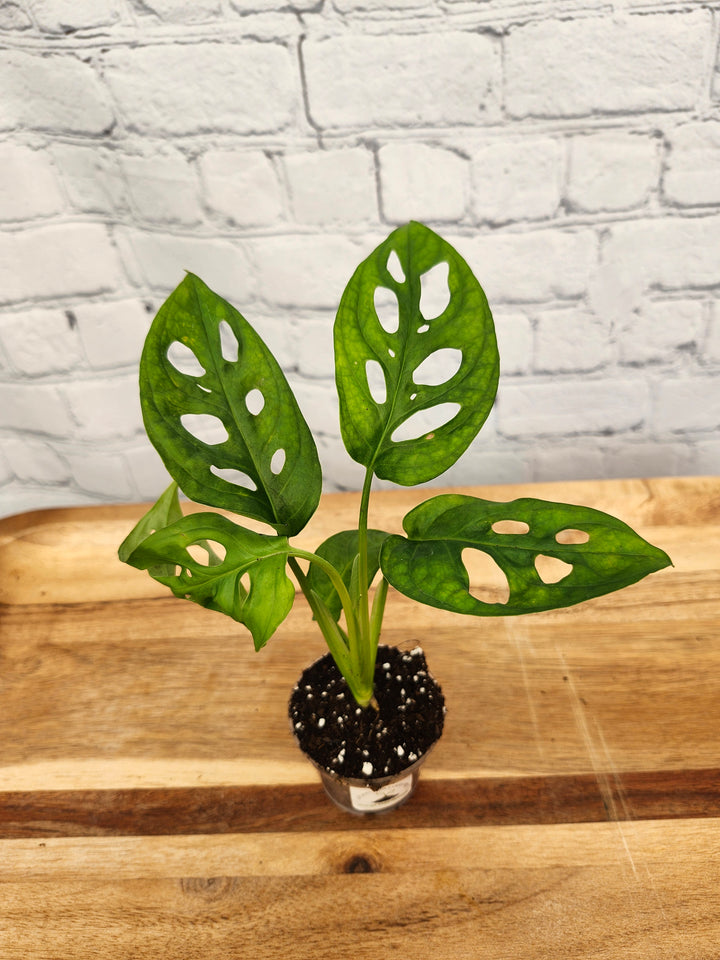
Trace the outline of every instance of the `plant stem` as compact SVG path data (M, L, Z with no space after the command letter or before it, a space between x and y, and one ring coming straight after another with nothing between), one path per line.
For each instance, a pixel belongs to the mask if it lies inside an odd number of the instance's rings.
M371 634L368 583L368 525L369 503L373 474L372 467L367 467L361 497L358 521L358 589L357 608L359 643L358 659L361 676L372 686L376 648Z

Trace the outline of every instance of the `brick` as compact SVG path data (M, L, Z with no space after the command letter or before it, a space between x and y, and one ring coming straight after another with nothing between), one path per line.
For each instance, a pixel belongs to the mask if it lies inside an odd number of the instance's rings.
M414 142L396 142L382 146L378 153L383 214L392 223L402 223L414 219L437 222L462 220L466 216L469 197L469 162L455 152L443 147Z
M681 290L712 287L720 283L720 257L716 256L720 245L720 215L699 218L683 218L679 217L648 219L614 224L604 247L602 281L607 286L606 297L617 296L624 311L632 309L640 295L649 289L668 290Z
M9 464L2 450L0 450L0 486L7 484L13 479L13 473Z
M99 294L115 289L123 281L119 258L109 238L106 228L98 224L67 223L32 228L10 234L0 234L0 303L10 303L27 299Z
M500 359L501 375L525 373L530 369L533 351L534 335L531 321L527 316L517 313L509 313L502 310L493 312Z
M686 124L675 129L669 136L669 149L663 181L663 193L667 200L678 205L693 206L720 203L720 121L705 121L707 122Z
M124 451L123 455L133 481L139 494L143 499L154 500L167 488L171 479L158 454L149 442L146 440L141 446L133 447Z
M137 5L141 14L152 13L165 23L183 23L204 22L217 16L221 10L220 0L141 0Z
M356 242L344 236L332 235L286 236L259 238L253 242L252 255L256 270L259 295L269 302L288 307L337 308L344 289L361 259L373 248L371 244L366 251Z
M29 7L40 29L50 33L68 34L79 30L111 25L120 19L120 8L117 0L29 0Z
M322 468L323 482L323 488L324 492L347 491L360 491L363 485L365 473L365 468L351 459L345 450L340 439L336 436L321 436L316 437L318 452ZM375 481L374 489L379 488L382 482Z
M74 424L58 387L46 384L0 383L0 427L5 428L60 437L71 435L74 429Z
M655 384L654 409L654 425L657 432L685 432L699 430L714 430L720 427L720 392L717 388L717 381L711 378L686 376L673 379L665 378Z
M698 441L693 445L692 458L693 467L687 471L690 474L704 476L716 476L720 475L720 440L716 439Z
M498 394L497 411L499 433L505 436L532 437L614 433L636 428L647 420L649 413L649 391L646 383L637 379L622 380L606 378L601 380L571 380L520 384L506 383Z
M5 2L0 5L0 29L7 30L15 30L19 31L27 29L32 26L32 22L25 11L17 3L11 2Z
M720 362L720 305L714 304L715 308L711 317L706 341L704 345L703 354L704 359L711 362Z
M77 331L62 310L54 309L48 310L36 308L19 314L6 314L0 325L0 339L15 369L25 375L36 376L71 370L82 363L83 355Z
M517 233L505 233L498 231L473 237L457 237L451 241L468 262L484 289L494 310L496 302L525 302L573 298L582 296L587 290L590 278L595 271L597 258L597 239L590 229L567 230L548 229Z
M288 380L298 402L300 408L313 434L334 437L340 437L338 403L334 380L307 380L294 374L289 374Z
M79 336L87 358L91 366L97 369L138 363L151 318L143 303L137 300L121 300L103 303L82 303L72 310L77 318Z
M476 220L499 224L515 220L539 219L554 216L560 204L561 155L559 142L551 138L532 138L524 140L503 140L486 145L472 153L471 178L473 189L473 212Z
M551 372L590 371L606 365L613 358L611 322L598 318L582 308L539 311L534 365L537 372Z
M283 208L280 186L272 162L264 153L257 151L211 149L199 158L199 168L206 201L211 210L218 214L229 224L244 227L272 225L282 218Z
M104 55L104 76L129 128L140 133L179 135L218 132L242 134L271 132L283 129L292 119L298 100L295 68L288 50L278 43L248 42L239 44L200 42L189 47L185 44L156 45L133 48L114 48Z
M136 372L132 375L103 380L78 380L64 383L61 388L77 427L71 433L76 437L83 440L104 440L110 437L132 437L143 429Z
M308 314L298 318L293 340L293 352L298 371L305 377L333 379L335 370L334 364L333 333L334 313L330 311L324 313Z
M26 220L56 214L63 210L65 203L56 174L46 151L33 150L21 145L10 142L0 143L0 221Z
M688 473L690 465L690 452L687 442L666 443L626 441L612 443L604 454L605 476L617 478L671 476Z
M67 464L50 444L36 438L23 436L24 437L8 437L3 442L3 449L13 473L16 478L25 482L31 481L51 484L66 482L70 477L70 471Z
M534 463L533 480L537 482L563 480L582 480L604 478L606 475L604 459L604 451L600 449L596 440L588 441L581 438L571 441L559 441L532 448L531 453Z
M533 479L530 465L525 456L514 451L496 451L487 449L485 427L479 437L455 464L432 482L432 486L490 485L496 484L529 482Z
M311 117L321 128L343 128L370 125L384 127L475 125L499 117L500 65L499 52L494 41L487 34L450 32L434 32L431 38L425 35L384 34L380 36L356 34L309 40L303 47Z
M118 240L124 250L126 258L134 258L145 283L163 293L168 293L181 282L186 271L192 271L216 292L228 299L242 312L244 303L249 299L251 288L251 269L244 251L235 243L207 237L173 235L135 230L118 232Z
M100 452L93 448L81 452L69 454L67 458L74 480L83 491L117 499L128 499L133 492L129 478L126 463L121 455Z
M505 52L506 106L511 117L569 117L603 113L680 110L693 108L702 92L709 45L712 35L712 15L709 9L680 13L552 19L530 22L511 29L506 40Z
M363 148L342 148L333 150L299 153L286 155L284 161L292 211L296 221L305 224L331 225L339 223L358 223L377 220L377 195L373 159L369 151Z
M0 489L0 517L28 511L66 506L94 505L96 499L62 486L53 486L46 488L16 483L12 483Z
M74 208L81 212L108 214L124 210L127 206L126 189L117 154L110 150L97 146L90 147L67 144L54 144L51 151L69 199Z
M620 132L611 132L572 137L569 143L569 164L566 197L570 210L586 212L613 211L636 208L646 204L658 177L657 143L649 137Z
M203 218L199 195L199 183L194 169L182 153L169 146L148 156L124 156L120 162L127 182L132 209L137 220L168 224L176 223L185 226L196 226Z
M432 0L333 0L333 7L342 14L357 14L385 13L389 10L396 11L410 11L420 13L431 10L433 6Z
M698 347L701 341L704 323L703 304L697 300L681 300L659 301L645 300L638 311L629 314L617 329L616 336L621 362L640 364L669 361L680 351Z
M18 50L6 50L0 60L0 88L3 92L0 102L0 130L17 127L85 135L97 135L107 132L114 124L114 116L107 93L92 67L70 54L45 56Z

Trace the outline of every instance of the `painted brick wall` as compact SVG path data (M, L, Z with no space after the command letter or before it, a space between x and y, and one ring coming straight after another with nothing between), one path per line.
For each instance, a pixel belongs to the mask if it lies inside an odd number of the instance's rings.
M142 341L154 311L188 268L234 302L277 352L319 441L328 489L356 488L360 474L340 446L330 342L334 308L353 267L394 225L415 217L438 229L462 251L485 287L495 314L504 366L498 402L481 436L460 464L440 481L485 483L570 478L716 473L720 467L720 3L580 0L249 0L0 0L0 514L59 504L146 499L158 494L167 478L143 434L135 379Z

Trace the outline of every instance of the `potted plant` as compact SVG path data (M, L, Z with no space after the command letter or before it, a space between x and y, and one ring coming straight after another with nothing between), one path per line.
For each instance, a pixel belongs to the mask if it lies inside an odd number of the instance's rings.
M509 616L568 606L622 588L670 564L669 557L612 516L590 508L525 498L505 504L449 492L430 497L403 518L404 536L368 528L368 511L374 476L403 485L422 484L442 474L461 456L482 427L496 398L499 364L493 320L484 292L465 261L451 245L421 223L412 222L394 231L359 265L343 293L333 330L342 439L349 454L366 469L356 529L337 532L311 553L291 543L316 510L321 494L321 471L315 443L279 364L243 315L189 273L161 307L147 336L140 364L140 396L146 430L174 481L121 544L119 557L169 587L176 596L226 614L247 627L259 651L290 612L299 585L330 652L306 670L291 695L289 713L297 741L321 771L327 791L341 807L361 811L386 809L406 800L415 783L419 766L443 730L443 694L429 673L420 647L408 652L379 646L388 585L422 603L473 616ZM507 603L487 603L472 596L462 554L467 548L487 552L505 573L510 588ZM220 513L200 512L182 515L177 489L191 500L264 523L266 532L246 528ZM425 304L426 277L446 271L445 303L431 311ZM570 570L559 582L545 583L537 566L540 557L563 561ZM447 362L444 373L426 373L436 361ZM210 438L197 427L205 421L217 428Z

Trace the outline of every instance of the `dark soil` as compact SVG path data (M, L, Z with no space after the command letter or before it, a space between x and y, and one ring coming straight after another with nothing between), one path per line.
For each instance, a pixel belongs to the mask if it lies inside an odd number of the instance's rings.
M423 651L418 647L411 651L402 651L393 647L379 646L375 671L375 696L379 709L359 707L329 653L305 670L290 696L289 713L294 733L302 750L318 765L343 777L367 780L397 775L426 753L442 733L445 710L443 693L429 673Z

